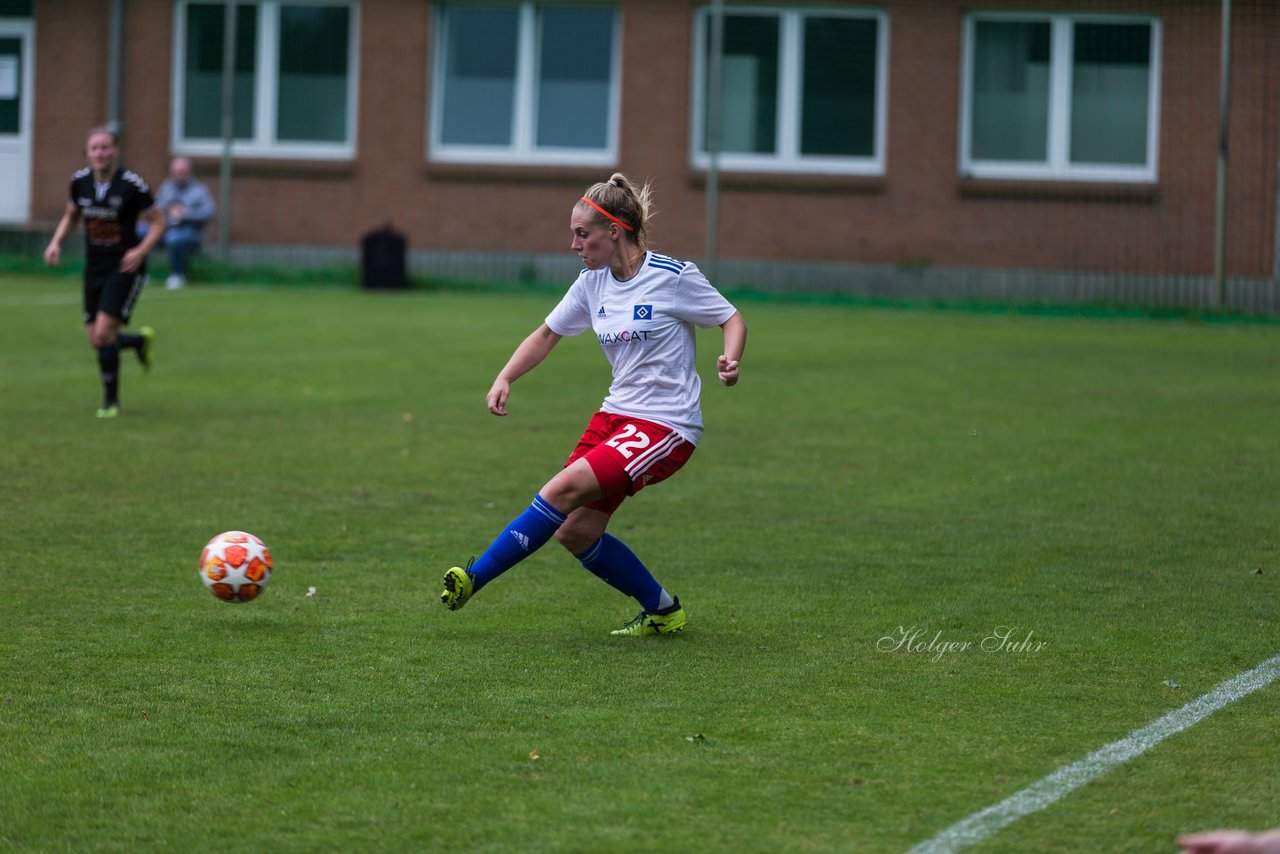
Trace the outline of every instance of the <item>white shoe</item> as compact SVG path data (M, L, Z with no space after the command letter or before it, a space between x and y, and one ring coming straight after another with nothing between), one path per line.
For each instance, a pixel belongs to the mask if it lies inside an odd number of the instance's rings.
M185 277L177 275L170 275L166 281L166 289L180 289L184 287L186 283Z

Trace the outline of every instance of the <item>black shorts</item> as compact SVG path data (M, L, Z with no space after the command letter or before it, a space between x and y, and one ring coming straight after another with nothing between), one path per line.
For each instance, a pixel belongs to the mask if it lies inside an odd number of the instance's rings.
M119 320L123 324L127 324L135 304L146 282L147 277L144 272L130 273L115 272L106 274L86 274L84 289L84 322L88 324L93 322L98 312L103 312Z

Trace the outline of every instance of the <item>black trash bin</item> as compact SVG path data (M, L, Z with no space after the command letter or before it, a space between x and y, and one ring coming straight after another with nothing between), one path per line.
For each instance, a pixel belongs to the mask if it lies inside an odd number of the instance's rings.
M362 240L362 255L363 287L370 289L403 289L408 287L406 272L406 255L407 243L405 237L393 229L391 225L387 225L367 233Z

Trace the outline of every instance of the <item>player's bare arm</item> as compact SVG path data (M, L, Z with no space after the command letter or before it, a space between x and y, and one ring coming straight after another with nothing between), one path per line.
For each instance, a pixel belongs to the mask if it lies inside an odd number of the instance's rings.
M562 338L543 323L518 346L505 366L499 373L486 397L487 406L491 413L498 416L508 415L505 404L510 392L511 383L540 364Z
M44 261L51 266L57 266L60 262L61 244L69 233L78 223L80 219L80 214L78 209L75 205L68 202L67 206L54 234L44 252Z
M163 212L158 206L154 206L142 215L149 225L148 232L138 245L127 251L121 259L120 270L125 273L131 273L137 271L151 250L162 237L166 227L166 220Z
M723 353L717 358L717 371L720 382L727 387L735 385L739 378L739 363L745 348L747 326L740 312L736 312L721 325L724 338Z

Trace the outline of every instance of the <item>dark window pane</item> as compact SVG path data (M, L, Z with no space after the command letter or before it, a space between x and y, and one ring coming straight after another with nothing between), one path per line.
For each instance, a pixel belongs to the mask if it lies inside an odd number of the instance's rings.
M724 22L724 39L721 150L726 152L776 154L778 65L779 59L779 19L775 16L726 15ZM709 56L710 26L704 56ZM707 146L704 131L703 150Z
M183 101L183 136L187 138L220 138L222 133L221 122L225 8L222 4L191 4L187 9ZM250 4L237 4L233 128L235 139L248 139L254 136L257 7Z
M1126 65L1146 68L1150 63L1152 30L1150 24L1140 23L1134 24L1078 23L1074 29L1074 59L1077 64Z
M1047 22L978 21L974 26L971 149L973 159L1044 162L1048 159L1049 73L1050 26Z
M1111 165L1143 165L1147 159L1151 42L1151 27L1147 24L1081 24L1074 26L1070 155L1071 162Z
M514 7L462 7L448 9L445 22L444 70L441 139L446 144L498 145L507 146L512 144L518 25L518 9Z
M541 147L606 148L610 116L614 15L611 9L547 9L540 16L540 47L536 144Z
M277 110L277 136L278 140L344 142L348 137L348 95L349 9L344 6L283 6L280 11L279 32L279 72Z
M807 18L804 27L804 50L801 153L807 155L870 156L874 154L876 110L877 38L878 22L872 19L828 18Z
M16 135L20 132L21 99L23 83L22 74L22 40L17 38L0 38L0 63L4 64L5 91L0 91L0 134ZM9 90L9 82L14 87Z

